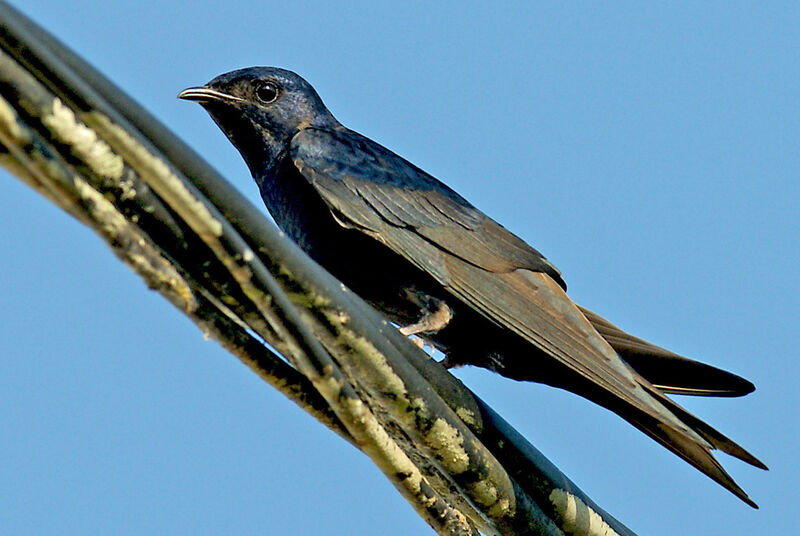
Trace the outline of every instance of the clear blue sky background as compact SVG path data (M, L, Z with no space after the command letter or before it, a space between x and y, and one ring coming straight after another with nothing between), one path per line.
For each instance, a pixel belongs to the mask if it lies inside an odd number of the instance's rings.
M757 383L758 391L745 399L680 399L687 407L753 451L772 468L767 474L723 455L724 464L763 509L755 511L612 414L577 397L543 386L516 383L477 369L455 373L499 411L603 507L640 534L797 534L798 432L798 265L800 13L795 2L667 3L538 3L534 6L364 2L361 6L333 8L334 3L249 1L225 2L16 0L15 4L75 49L158 116L260 206L256 190L239 156L198 105L176 100L177 91L231 69L258 64L287 67L307 77L341 122L383 143L440 178L547 255L564 273L573 298L631 331L674 350L739 373ZM87 230L3 172L0 181L0 441L0 534L426 534L430 531L367 459L273 391L146 287Z

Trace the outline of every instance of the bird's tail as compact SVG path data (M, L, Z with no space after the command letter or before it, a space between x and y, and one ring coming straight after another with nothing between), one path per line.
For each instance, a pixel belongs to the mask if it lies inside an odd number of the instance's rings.
M629 408L616 412L642 431L681 457L727 489L753 508L759 508L724 469L710 451L716 449L738 458L758 468L768 470L767 466L742 447L667 397L645 379L641 378L640 385L690 429L704 439L710 447L697 442L683 431L674 428L668 424L636 411L631 412Z
M626 404L620 406L618 400L597 400L603 405L614 411L642 431L697 468L751 506L757 508L755 504L724 469L710 452L715 449L736 457L758 468L768 469L763 463L742 447L667 397L665 393L707 396L742 396L754 390L752 383L738 376L719 369L678 355L628 334L595 313L580 306L581 311L598 332L634 371L638 383L661 405L689 429L702 438L703 442L699 442L686 432Z

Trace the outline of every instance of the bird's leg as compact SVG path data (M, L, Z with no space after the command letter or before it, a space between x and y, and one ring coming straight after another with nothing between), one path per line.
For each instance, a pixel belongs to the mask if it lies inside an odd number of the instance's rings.
M452 317L452 311L443 300L430 296L412 288L403 289L405 298L421 309L422 315L419 321L413 324L400 328L400 332L405 336L418 335L424 333L435 333L447 326ZM419 341L414 342L421 348L425 342L422 336ZM433 353L434 346L430 344Z
M435 333L447 326L452 317L452 311L444 301L425 294L413 288L405 288L404 292L406 299L421 309L422 315L419 321L413 324L400 328L401 333L407 336L409 335L423 333Z

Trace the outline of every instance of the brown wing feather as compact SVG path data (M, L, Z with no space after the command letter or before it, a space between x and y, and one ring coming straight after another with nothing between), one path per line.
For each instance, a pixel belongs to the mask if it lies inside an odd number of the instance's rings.
M290 157L299 171L323 196L330 205L363 230L374 233L386 222L396 227L413 229L440 248L470 263L490 271L505 272L521 268L547 273L563 287L567 288L558 269L538 251L488 217L443 183L385 148L353 131L306 129L297 134L291 142Z

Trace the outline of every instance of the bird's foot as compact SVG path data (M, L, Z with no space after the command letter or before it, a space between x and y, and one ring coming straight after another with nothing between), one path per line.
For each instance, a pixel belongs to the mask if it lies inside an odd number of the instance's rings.
M400 328L401 333L407 336L422 333L435 333L447 326L452 318L452 312L450 308L444 301L425 294L415 289L408 288L404 290L406 299L407 299L422 310L422 316L419 321L413 324Z

